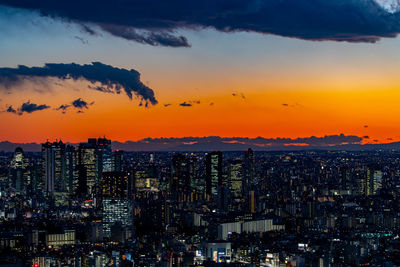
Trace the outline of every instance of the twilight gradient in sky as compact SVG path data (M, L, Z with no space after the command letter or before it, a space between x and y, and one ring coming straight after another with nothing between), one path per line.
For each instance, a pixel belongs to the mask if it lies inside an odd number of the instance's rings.
M0 139L16 142L41 141L48 139L62 138L72 142L82 141L88 137L104 136L121 141L153 137L209 136L291 137L321 136L340 133L370 137L363 142L378 142L400 141L400 74L399 38L395 37L399 31L396 1L371 1L371 10L378 10L378 16L370 10L362 13L369 25L359 24L349 32L343 32L348 18L343 17L336 21L328 21L320 27L312 27L319 18L299 24L299 28L274 28L261 19L257 20L256 30L242 13L240 23L231 26L232 30L222 27L229 24L231 20L205 20L200 15L194 19L182 18L182 28L174 18L183 14L171 14L166 27L152 12L146 27L138 25L138 21L118 23L107 17L108 21L100 21L102 13L97 11L98 17L87 17L76 11L73 17L67 17L60 7L45 8L24 6L24 1L0 1L0 38L0 68L16 69L19 64L29 67L43 67L46 63L88 65L97 62L119 69L133 70L139 72L142 85L154 91L156 101L146 107L140 94L132 99L112 85L110 91L97 89L103 85L99 80L89 82L83 79L60 79L56 77L26 77L11 86L4 83L0 83ZM262 4L272 2L258 0L248 9L262 19ZM49 107L29 112L22 110L26 103ZM290 10L275 19L290 20L290 16L306 19ZM354 5L367 1L347 0ZM40 16L41 12L51 13L52 17ZM46 7L47 1L36 1ZM212 12L204 6L206 15ZM304 14L313 13L305 8ZM299 0L298 4L311 1ZM234 0L239 6L242 1ZM229 9L230 15L236 9Z

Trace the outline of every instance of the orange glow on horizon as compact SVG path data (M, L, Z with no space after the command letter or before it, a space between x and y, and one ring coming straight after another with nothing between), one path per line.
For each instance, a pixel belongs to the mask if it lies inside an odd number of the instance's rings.
M90 137L105 136L110 139L119 141L136 140L148 137L220 136L225 137L256 137L260 136L268 138L284 137L291 138L340 134L363 136L369 136L363 141L368 143L400 141L400 118L393 115L400 113L400 107L397 102L400 97L400 93L397 89L375 90L265 90L242 91L245 97L231 95L233 91L225 89L213 92L202 93L197 97L175 97L168 95L158 97L160 104L148 108L139 107L137 100L130 101L125 95L106 94L92 90L81 90L78 95L77 90L64 90L60 93L52 91L44 94L33 92L28 99L37 104L50 103L53 108L50 109L20 116L14 114L2 113L0 119L1 125L11 125L3 128L0 134L0 140L7 140L13 142L42 142L48 139L62 139L68 142L81 142ZM81 114L76 113L77 110L71 109L64 114L54 108L80 97L90 102L95 100L95 104ZM20 95L12 94L7 100L15 107L25 100ZM183 102L197 101L201 104L192 103L192 107L178 106ZM173 104L165 108L166 103Z

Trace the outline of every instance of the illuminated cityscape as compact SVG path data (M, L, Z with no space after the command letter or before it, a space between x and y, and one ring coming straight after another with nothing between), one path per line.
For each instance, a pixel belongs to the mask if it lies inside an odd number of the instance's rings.
M0 267L188 267L192 266L285 267L397 267L400 262L400 0L13 0L0 0Z
M394 151L280 151L271 152L247 150L241 151L179 152L147 152L111 151L111 140L100 138L73 145L59 141L42 143L40 152L25 152L19 147L13 152L0 152L1 220L0 242L2 261L19 266L211 266L217 264L271 266L397 266L400 247L398 239L400 228L398 199L400 190L400 152ZM104 143L108 144L108 164L112 170L96 172L104 163ZM68 165L74 166L69 180ZM95 178L87 179L89 173Z

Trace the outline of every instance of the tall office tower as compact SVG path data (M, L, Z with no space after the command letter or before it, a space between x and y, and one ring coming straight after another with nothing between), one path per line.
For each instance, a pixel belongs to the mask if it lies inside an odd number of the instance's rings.
M383 175L382 171L378 170L374 170L373 168L369 168L368 167L367 172L365 179L365 195L375 195L379 193L379 191L382 187L382 179Z
M78 182L78 173L77 164L78 162L77 153L76 149L72 146L71 145L67 145L65 149L65 166L66 166L65 170L67 186L67 190L70 194L76 191L76 187Z
M245 194L247 194L249 190L257 185L257 181L255 173L255 164L254 151L250 148L245 152L244 167L244 182L243 187Z
M170 189L171 193L185 192L189 192L191 183L190 178L189 165L189 161L187 157L181 154L176 154L172 156L171 176Z
M230 189L231 193L234 198L241 198L243 194L243 166L243 162L240 160L233 160L229 162L228 167L228 174Z
M44 171L45 187L45 191L51 194L55 192L66 192L67 188L66 178L65 171L65 145L61 140L52 143L48 142L42 144L42 162Z
M74 184L74 191L77 197L80 198L85 198L89 191L88 189L87 180L87 172L85 166L81 165L77 165L77 177L78 177Z
M115 150L113 153L113 171L123 171L123 156L124 152L121 150Z
M16 191L21 193L26 191L31 182L31 179L29 171L29 165L28 158L25 157L22 148L18 147L15 151L11 162L10 169L10 173L9 186L15 189Z
M80 143L78 149L78 163L80 171L80 176L84 175L83 174L82 171L85 170L85 177L88 190L89 193L95 193L96 185L99 185L98 180L99 178L98 173L96 149L96 139L89 139L88 143ZM82 180L81 177L78 178Z
M220 151L217 151L209 153L206 156L206 194L210 196L216 197L218 194L218 187L223 184L222 183L222 152Z
M98 138L96 146L97 150L98 168L98 177L101 177L102 172L108 172L112 171L113 165L113 154L111 148L111 141L105 138Z
M196 191L198 193L203 194L205 189L205 180L201 178L198 174L199 170L199 166L197 158L193 156L192 156L188 158L188 171L189 171L191 186L190 184L191 189Z
M133 224L133 213L132 202L128 198L128 192L129 178L127 173L123 172L104 172L101 179L102 204L103 218L103 231L104 237L111 238L111 229L113 225L119 223L123 227L131 228Z
M30 168L31 182L30 189L34 192L41 192L45 191L45 182L43 176L43 166L42 162L36 162L38 163L33 163Z

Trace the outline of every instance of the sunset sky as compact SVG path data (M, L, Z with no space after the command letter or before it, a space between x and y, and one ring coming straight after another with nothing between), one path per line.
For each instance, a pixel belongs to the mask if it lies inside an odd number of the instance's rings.
M168 26L167 32L183 38L189 43L181 45L167 45L163 43L151 44L123 35L119 36L92 17L79 17L80 13L63 12L62 7L46 7L47 1L39 1L38 7L19 1L0 1L0 141L23 142L41 142L58 138L72 142L79 142L91 137L105 136L117 141L136 140L149 137L222 136L255 137L260 136L268 138L285 137L291 138L343 134L364 137L364 143L400 141L400 39L395 37L400 30L397 11L375 2L374 10L379 10L378 18L390 17L387 23L395 23L389 27L382 18L373 25L375 18L366 19L369 26L352 29L349 34L340 28L337 35L332 26L346 24L348 18L342 17L340 23L328 23L326 27L327 35L321 34L325 28L312 29L307 23L302 29L294 20L285 27L271 30L245 28L241 25L223 29L216 23L178 19L184 26ZM59 79L55 77L25 76L10 84L6 69L16 69L18 65L41 68L47 63L57 63L86 65L98 62L121 69L133 69L140 73L140 81L153 91L158 104L145 103L140 95L130 100L123 90L118 94L93 89L102 84L89 82L84 79ZM116 20L113 25L142 30L137 24ZM45 105L44 109L24 111L22 103ZM163 30L163 26L144 27L145 31ZM45 16L37 10L54 12L55 16ZM84 105L72 104L76 99L83 101ZM55 110L62 105L70 105L65 109ZM293 16L293 10L281 16ZM384 27L391 28L390 33L380 29ZM149 21L159 21L151 14ZM264 9L258 4L257 13ZM341 41L342 36L353 39Z

